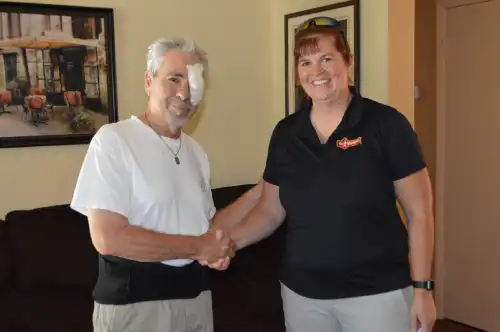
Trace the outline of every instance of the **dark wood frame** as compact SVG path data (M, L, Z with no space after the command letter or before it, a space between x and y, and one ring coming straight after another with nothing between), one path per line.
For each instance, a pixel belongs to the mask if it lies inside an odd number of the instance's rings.
M289 45L288 34L289 36L288 25L288 21L293 18L299 17L331 10L351 6L353 6L354 12L354 44L353 46L355 50L354 57L354 64L355 68L354 77L354 87L357 92L360 92L360 68L361 70L360 61L360 11L359 0L351 0L305 10L287 14L284 16L285 50L285 113L287 117L289 114L289 95L288 88L290 80L296 78L290 78L288 73L289 59L288 49Z
M106 40L107 70L107 87L109 115L108 123L118 122L117 95L116 62L115 47L114 12L112 8L57 5L47 4L38 4L0 1L0 12L32 13L54 15L74 15L104 18L104 25L106 33ZM35 146L71 145L88 144L91 140L94 134L66 134L64 135L50 135L7 137L0 137L0 148L30 147Z

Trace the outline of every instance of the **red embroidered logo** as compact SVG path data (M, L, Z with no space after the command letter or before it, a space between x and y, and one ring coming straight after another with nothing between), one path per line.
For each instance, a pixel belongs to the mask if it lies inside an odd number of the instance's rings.
M343 139L339 140L338 139L336 143L337 147L338 147L344 150L347 150L348 148L356 146L362 144L362 137L359 137L355 139L351 140L350 140L345 137Z

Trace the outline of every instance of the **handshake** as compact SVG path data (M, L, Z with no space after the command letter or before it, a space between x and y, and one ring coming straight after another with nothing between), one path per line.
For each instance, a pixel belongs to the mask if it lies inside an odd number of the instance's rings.
M221 230L210 230L199 237L200 242L199 243L198 254L197 258L200 264L218 270L225 270L228 268L230 261L234 256L236 251L236 246L227 233Z

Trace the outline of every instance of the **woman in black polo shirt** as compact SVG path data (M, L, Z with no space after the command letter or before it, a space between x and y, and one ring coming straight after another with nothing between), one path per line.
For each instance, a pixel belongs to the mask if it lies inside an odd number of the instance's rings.
M265 183L261 201L240 225L229 232L239 249L271 235L286 219L287 237L281 279L286 325L289 332L393 332L416 331L420 326L423 332L430 332L436 316L432 294L431 265L433 250L433 222L431 188L427 170L416 135L404 115L392 108L361 96L349 87L349 73L352 57L348 43L336 20L319 16L302 24L295 36L295 56L298 79L311 102L276 125L271 138L264 176ZM409 236L398 212L396 199L401 202L409 223Z

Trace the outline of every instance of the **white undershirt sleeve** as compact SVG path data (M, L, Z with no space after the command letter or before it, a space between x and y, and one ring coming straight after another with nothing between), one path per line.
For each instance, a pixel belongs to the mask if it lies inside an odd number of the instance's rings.
M105 125L94 137L90 144L77 180L73 197L71 204L71 208L87 216L90 209L102 209L121 214L128 219L131 206L131 202L130 173L127 166L127 162L123 157L121 140L116 133Z

